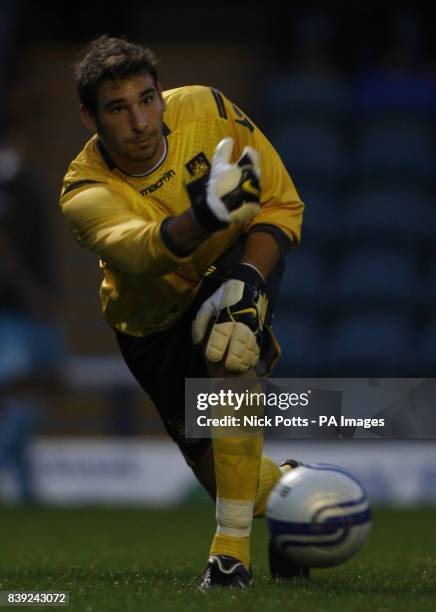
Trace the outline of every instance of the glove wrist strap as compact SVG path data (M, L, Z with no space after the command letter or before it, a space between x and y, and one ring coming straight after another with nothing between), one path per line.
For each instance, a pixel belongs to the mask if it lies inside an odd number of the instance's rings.
M209 207L206 196L206 188L208 177L206 176L188 183L186 187L190 198L194 219L201 228L209 233L212 233L227 228L228 224L217 219Z
M263 283L265 283L265 278L258 268L254 265L247 262L241 262L240 266L241 265L242 265L250 267L257 273L262 280Z
M263 277L256 267L250 264L246 263L239 263L233 270L231 274L231 278L235 279L240 280L250 285L254 288L259 290L263 289L265 281Z

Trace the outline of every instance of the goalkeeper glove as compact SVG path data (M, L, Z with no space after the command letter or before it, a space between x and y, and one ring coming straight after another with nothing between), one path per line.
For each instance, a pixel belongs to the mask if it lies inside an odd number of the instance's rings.
M264 280L260 273L251 265L239 264L235 269L230 280L224 282L218 290L202 304L192 325L193 344L198 344L205 338L211 318L216 317L207 342L205 354L209 361L218 362L222 360L227 350L225 365L226 369L235 372L242 372L256 366L259 358L261 339L268 301L264 291Z
M245 147L241 156L235 164L229 163L233 147L233 138L225 138L218 143L213 157L209 176L193 181L186 186L191 200L194 217L200 226L208 232L213 232L224 229L233 223L242 223L248 221L260 210L260 165L258 153L251 147Z

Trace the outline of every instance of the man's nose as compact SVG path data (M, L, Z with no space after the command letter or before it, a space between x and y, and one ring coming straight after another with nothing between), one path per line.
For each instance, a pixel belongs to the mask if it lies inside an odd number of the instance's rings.
M147 118L146 114L143 109L134 106L131 110L130 117L132 129L136 131L142 131L147 125Z

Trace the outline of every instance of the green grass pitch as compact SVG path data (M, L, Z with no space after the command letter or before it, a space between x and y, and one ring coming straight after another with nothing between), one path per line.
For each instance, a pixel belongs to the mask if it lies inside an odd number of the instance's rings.
M257 520L254 528L253 541L254 586L244 591L224 590L202 593L197 590L198 578L205 566L209 542L214 529L213 505L205 502L168 510L93 508L76 509L44 508L0 508L0 590L17 590L70 591L71 603L67 610L94 611L119 611L162 610L181 611L237 610L248 611L293 610L297 612L317 612L367 610L373 612L436 611L436 509L395 510L381 509L375 511L373 530L365 547L355 559L335 569L314 571L310 581L274 582L268 576L266 553L267 539L265 520Z

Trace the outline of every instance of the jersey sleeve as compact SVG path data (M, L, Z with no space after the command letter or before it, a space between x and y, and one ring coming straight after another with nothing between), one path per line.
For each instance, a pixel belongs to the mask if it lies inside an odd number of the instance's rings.
M131 211L125 198L114 189L103 184L95 184L61 198L62 211L75 237L80 244L99 255L102 260L128 274L147 274L151 276L162 276L188 260L190 256L178 256L167 247L161 237L162 221L149 221Z
M217 108L221 109L221 118L229 124L229 133L235 139L236 147L239 156L245 146L250 146L256 149L260 155L261 167L261 187L262 191L260 212L247 225L246 232L265 231L275 236L282 251L298 244L300 240L302 219L304 206L290 177L279 155L270 142L248 117L235 105L215 90L215 95L217 99Z

